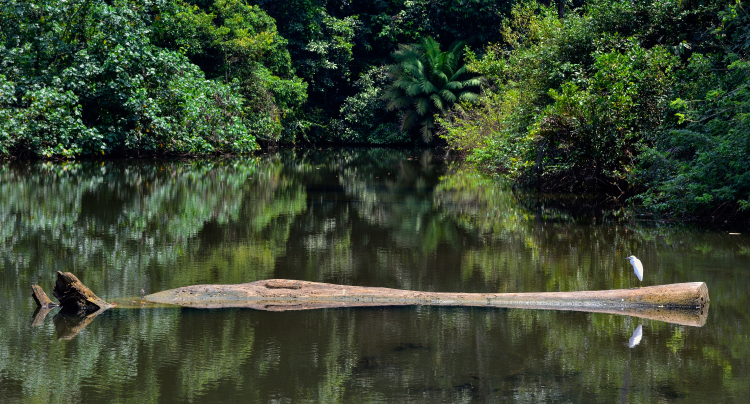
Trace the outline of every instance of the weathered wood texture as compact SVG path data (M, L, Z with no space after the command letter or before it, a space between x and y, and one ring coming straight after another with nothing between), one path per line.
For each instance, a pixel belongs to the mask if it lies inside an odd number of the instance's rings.
M97 296L74 275L69 272L63 273L58 271L56 284L53 290L53 294L58 300L61 306L66 310L91 312L112 307L112 305L106 302Z
M47 308L56 307L57 305L49 299L49 298L40 286L36 285L31 285L32 292L32 296L38 307Z
M412 291L384 288L349 286L293 280L275 279L235 285L196 285L159 292L145 297L147 302L173 304L186 307L205 308L242 307L274 311L299 310L334 307L418 305L457 306L477 306L587 311L623 314L689 325L699 326L705 323L709 298L707 286L701 282L662 285L639 288L598 291L523 293L445 293Z

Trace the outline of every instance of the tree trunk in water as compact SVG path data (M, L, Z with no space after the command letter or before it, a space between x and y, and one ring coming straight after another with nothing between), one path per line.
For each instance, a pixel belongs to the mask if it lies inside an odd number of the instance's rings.
M57 271L58 278L52 294L59 300L60 304L65 310L76 311L92 312L112 307L112 305L106 302L97 296L74 275L69 272L64 273Z
M94 318L115 305L106 302L97 296L74 275L68 272L64 273L58 271L56 284L53 290L53 295L59 300L62 310L56 314L53 320L59 339L70 340L83 330ZM31 285L32 296L38 306L33 316L32 327L40 325L52 309L58 305L52 302L39 285Z
M195 308L212 308L241 307L272 311L300 310L323 308L422 305L449 306L471 306L600 312L613 314L628 315L693 326L702 326L706 321L709 299L707 285L701 282L661 285L630 289L566 292L512 293L448 293L413 291L374 287L350 286L284 279L273 279L234 285L194 285L160 292L145 296L147 302L170 304Z

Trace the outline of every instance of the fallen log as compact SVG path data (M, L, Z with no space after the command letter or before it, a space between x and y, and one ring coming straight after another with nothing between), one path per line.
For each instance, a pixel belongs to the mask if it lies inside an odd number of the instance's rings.
M704 326L708 314L709 298L707 286L701 282L662 285L639 288L596 291L523 293L450 293L413 291L374 287L349 286L294 280L272 279L236 285L196 285L168 290L145 296L141 304L167 304L197 308L217 308L240 307L271 311L303 310L321 308L423 305L450 306L472 306L597 312L632 316L679 324L694 326ZM64 311L78 313L76 317L59 317L56 322L63 338L72 338L98 315L114 306L98 297L72 274L59 272L54 292ZM32 285L32 295L40 308L35 315L34 325L39 324L54 305L38 285Z
M240 307L274 311L299 310L322 308L421 305L452 306L474 306L535 309L583 311L628 315L693 326L702 326L706 321L709 298L707 286L702 282L685 283L653 286L640 288L596 291L522 293L448 293L411 291L385 288L349 286L295 280L274 279L234 285L195 285L160 292L145 296L146 302L176 305L195 308L217 308Z

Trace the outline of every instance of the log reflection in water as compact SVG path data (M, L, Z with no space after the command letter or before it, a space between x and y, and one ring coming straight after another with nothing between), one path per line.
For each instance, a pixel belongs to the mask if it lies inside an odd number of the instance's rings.
M33 318L31 326L36 327L42 323L49 313L54 307L46 306L38 306L32 316Z
M76 336L100 314L108 309L104 308L92 313L88 313L84 311L80 311L76 313L72 313L62 310L53 317L53 321L56 331L58 340L71 340Z

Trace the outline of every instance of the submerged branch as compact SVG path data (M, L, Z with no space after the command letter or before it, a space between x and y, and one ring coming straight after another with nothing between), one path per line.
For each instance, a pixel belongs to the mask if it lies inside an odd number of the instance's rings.
M58 305L51 301L44 291L43 291L41 287L37 285L31 285L32 293L32 297L40 309L47 309L58 306Z

